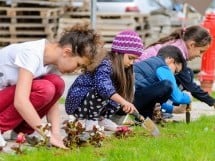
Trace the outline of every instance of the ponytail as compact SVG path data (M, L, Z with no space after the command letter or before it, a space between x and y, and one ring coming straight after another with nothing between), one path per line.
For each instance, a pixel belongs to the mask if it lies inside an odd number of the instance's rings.
M181 39L185 41L192 40L194 41L196 46L201 47L205 46L209 44L210 44L211 40L211 36L209 32L203 27L198 25L194 26L192 26L185 28L178 29L171 33L171 34L160 39L156 42L149 45L147 48L158 44L163 44L170 41L175 41L179 39Z

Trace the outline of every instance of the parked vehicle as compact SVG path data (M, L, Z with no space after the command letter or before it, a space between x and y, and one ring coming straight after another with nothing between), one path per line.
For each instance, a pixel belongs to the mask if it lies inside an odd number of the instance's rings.
M172 0L97 0L97 4L96 4L98 13L99 12L108 12L117 13L132 12L149 13L154 10L156 10L162 7L170 9L172 9L172 4L173 6Z

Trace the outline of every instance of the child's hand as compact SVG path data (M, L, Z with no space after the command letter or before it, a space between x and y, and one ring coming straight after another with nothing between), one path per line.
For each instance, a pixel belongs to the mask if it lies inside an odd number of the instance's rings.
M135 107L132 103L126 101L122 106L123 111L127 113L131 113L130 114L134 112L135 111L137 111Z
M51 145L56 147L59 148L67 150L68 149L64 144L62 140L59 136L51 135L50 137L50 141Z
M185 113L186 111L186 106L188 105L184 104L182 104L178 106L174 106L173 111L173 113L178 114Z

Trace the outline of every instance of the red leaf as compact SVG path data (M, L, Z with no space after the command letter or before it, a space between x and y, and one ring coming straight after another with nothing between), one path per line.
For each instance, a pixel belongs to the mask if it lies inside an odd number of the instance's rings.
M25 134L21 132L17 135L16 143L17 143L21 144L25 142L26 138L25 139Z

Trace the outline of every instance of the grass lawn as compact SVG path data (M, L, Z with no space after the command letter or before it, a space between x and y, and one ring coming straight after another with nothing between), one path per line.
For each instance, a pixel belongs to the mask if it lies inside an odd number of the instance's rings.
M29 148L25 150L25 154L20 155L4 154L0 154L0 161L69 161L215 161L215 140L214 142L215 135L215 116L208 116L206 117L202 117L198 120L189 124L182 123L168 123L163 127L159 127L161 132L161 136L155 138L148 136L145 130L140 127L136 127L133 131L134 135L127 138L119 139L113 136L105 139L101 148L96 148L90 145L84 146L86 147L77 148L67 151L52 148L50 149L43 148L37 149L31 149Z
M215 92L214 90L211 94L212 97L215 98Z

